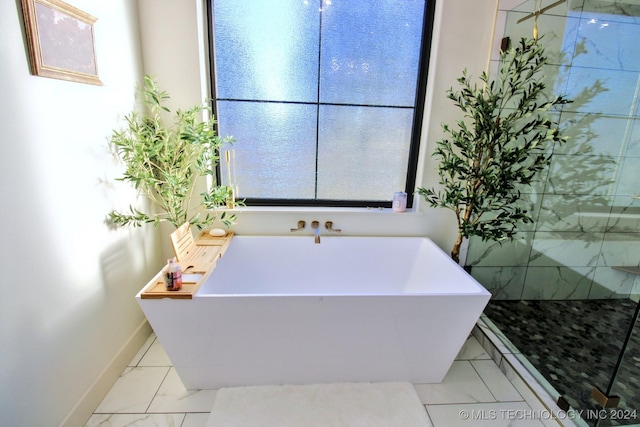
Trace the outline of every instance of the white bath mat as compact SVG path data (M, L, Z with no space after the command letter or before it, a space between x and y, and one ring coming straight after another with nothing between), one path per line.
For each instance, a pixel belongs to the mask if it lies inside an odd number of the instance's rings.
M224 388L217 391L214 406L206 427L420 427L431 426L425 409L412 385L403 382L391 383L350 383L309 385L259 386Z

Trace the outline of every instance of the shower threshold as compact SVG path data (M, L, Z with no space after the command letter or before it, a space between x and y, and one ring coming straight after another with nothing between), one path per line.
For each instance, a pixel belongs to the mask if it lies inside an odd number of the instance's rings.
M571 408L565 410L558 405L558 401L561 396L555 389L521 353L515 346L485 314L483 314L472 331L472 335L476 338L505 375L513 384L521 384L518 390L522 395L528 392L529 396L523 396L528 401L539 401L540 407L531 409L542 411L546 414L554 416L554 421L559 425L565 427L590 427L587 423L580 418L579 413Z

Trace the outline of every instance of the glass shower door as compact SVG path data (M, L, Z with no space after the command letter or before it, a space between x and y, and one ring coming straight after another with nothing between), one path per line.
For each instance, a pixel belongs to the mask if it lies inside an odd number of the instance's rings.
M579 426L640 425L640 327L638 323L638 304L640 292L640 112L640 59L637 48L640 38L640 3L636 0L500 0L491 69L496 70L500 45L507 37L516 42L521 37L531 37L534 19L538 10L537 24L548 58L547 87L574 100L558 112L558 121L568 142L554 146L552 164L540 177L540 184L523 192L522 205L532 213L535 222L521 227L514 241L500 244L471 238L466 263L474 277L494 294L484 314L516 348L523 364L539 374L538 380L564 409L570 407L573 415L583 414Z

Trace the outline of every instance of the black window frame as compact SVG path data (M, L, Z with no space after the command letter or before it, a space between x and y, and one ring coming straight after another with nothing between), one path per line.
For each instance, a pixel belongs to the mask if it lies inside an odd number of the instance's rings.
M416 95L409 149L405 191L407 195L407 209L413 207L418 165L424 113L426 102L427 82L430 59L436 3L437 0L425 0L422 34L422 42L419 60ZM392 200L385 201L377 200L345 200L323 199L292 199L270 198L244 198L246 206L314 207L353 207L392 208ZM217 117L217 106L215 66L215 51L213 18L214 0L206 0L206 7L209 62L209 84L211 92L211 106L214 117ZM221 182L221 169L219 163L216 168L216 176L217 182Z

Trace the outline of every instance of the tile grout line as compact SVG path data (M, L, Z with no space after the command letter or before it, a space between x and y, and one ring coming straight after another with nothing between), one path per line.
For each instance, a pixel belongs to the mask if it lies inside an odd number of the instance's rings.
M574 423L566 425L564 421L557 418L556 413L561 411L559 408L553 409L547 400L552 401L557 406L551 395L546 392L543 385L539 383L538 384L548 396L546 398L540 395L541 392L537 390L530 384L530 380L522 373L523 370L528 373L527 368L517 361L517 360L514 352L503 353L500 346L493 341L497 340L505 349L510 350L510 346L502 342L495 333L491 330L483 319L480 319L476 326L479 332L484 338L481 344L491 356L492 359L503 373L507 375L507 364L511 369L513 373L515 373L522 382L542 406L553 415L553 420L560 426L571 426L576 424ZM500 362L496 361L493 354L494 352L484 346L486 342L499 354L495 356L500 358ZM479 323L483 323L485 328L480 327ZM530 406L529 402L525 398L525 402ZM519 366L515 366L514 363L518 363ZM516 358L514 361L509 359ZM521 396L522 394L516 389Z
M497 363L491 359L493 363L497 366L498 370L503 374L509 383L514 389L519 396L522 397L522 400L512 400L504 401L497 398L497 397L485 380L474 364L472 362L474 361L469 360L469 362L472 367L482 382L489 391L495 400L494 404L495 403L510 402L524 402L528 404L524 398L518 390L513 385L506 375Z
M427 417L431 425L431 427L437 427L434 422L431 416L431 415L428 410L427 406L428 405L423 403L422 405L427 415Z
M152 346L157 340L157 336L155 336L153 340L150 342L148 346L140 356L138 361L133 365L129 365L127 366L136 367L141 367L140 364L144 359L144 358L150 350ZM137 353L134 357L134 358L139 355ZM151 334L147 339L151 338ZM143 343L143 348L146 343L146 341L144 345ZM153 336L153 331L152 334ZM142 346L141 349L142 351Z
M168 367L168 368L162 380L159 384L153 396L150 400L146 408L144 413L147 414L153 414L155 413L148 412L153 402L157 396L159 391L166 380L172 367ZM180 412L175 412L178 413L182 413Z
M499 401L494 393L486 382L485 380L478 370L470 360L469 362L472 368L476 373L489 392L493 397L496 402L500 402ZM497 365L495 361L492 362L497 366ZM500 369L499 367L498 365L498 369Z

